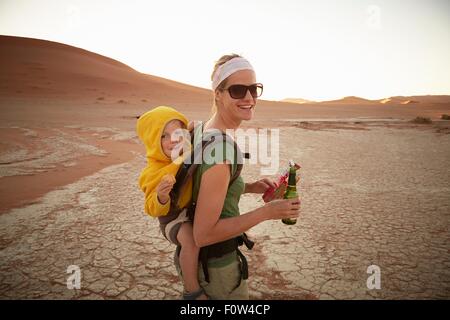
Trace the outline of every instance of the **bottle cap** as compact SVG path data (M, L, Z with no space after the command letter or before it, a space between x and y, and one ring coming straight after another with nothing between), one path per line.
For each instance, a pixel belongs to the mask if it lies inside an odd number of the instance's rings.
M295 166L295 162L291 159L289 161L289 167L294 167Z

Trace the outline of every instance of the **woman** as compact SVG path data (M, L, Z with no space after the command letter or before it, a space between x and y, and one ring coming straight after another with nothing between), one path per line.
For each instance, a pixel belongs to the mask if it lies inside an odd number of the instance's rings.
M268 179L263 179L253 183L244 183L242 177L234 178L238 165L225 153L224 162L210 164L205 160L199 167L194 177L193 198L196 202L195 217L193 225L194 241L198 247L205 247L238 237L254 226L266 220L289 218L298 218L300 206L300 199L276 200L268 203L261 207L241 215L240 216L238 204L241 193L263 193L275 183ZM224 132L228 129L238 129L243 120L251 120L257 100L262 92L262 85L256 83L256 76L251 64L245 59L235 54L221 57L216 64L211 77L214 94L214 114L203 126L204 134L217 130ZM249 299L245 273L246 262L239 250L234 250L221 256L207 259L207 269L205 264L199 267L199 281L206 294L212 299Z

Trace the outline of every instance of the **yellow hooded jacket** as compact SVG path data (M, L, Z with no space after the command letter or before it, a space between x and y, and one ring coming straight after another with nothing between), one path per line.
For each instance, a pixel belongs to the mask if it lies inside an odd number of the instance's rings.
M175 176L183 160L182 155L174 161L169 157L164 154L161 144L161 137L166 124L172 120L180 120L187 128L188 122L186 117L175 109L165 106L161 106L153 109L140 116L137 122L137 134L146 147L147 167L141 172L139 180L139 185L141 189L145 194L145 212L153 217L158 217L167 215L170 208L170 200L164 205L158 201L156 188L164 175L170 174ZM187 205L191 197L192 191L192 181L189 181L179 198L178 206L182 208Z

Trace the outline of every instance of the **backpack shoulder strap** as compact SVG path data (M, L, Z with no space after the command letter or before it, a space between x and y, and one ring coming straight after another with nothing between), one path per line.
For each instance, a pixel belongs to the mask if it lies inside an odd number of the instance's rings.
M202 148L203 141L200 145L196 145L196 137L195 132L199 130L203 130L203 123L201 121L194 123L193 128L189 132L191 143L191 153L187 156L185 161L181 165L175 177L176 181L175 185L170 194L171 196L171 203L176 206L178 205L178 201L182 190L184 187L193 176L199 165L199 159L195 159L196 155L203 153L199 152L198 148ZM201 126L201 129L198 127Z
M233 140L235 156L236 160L236 170L232 176L230 178L229 186L231 186L237 178L239 178L240 175L243 167L243 155L239 147L235 141Z
M207 140L207 141L203 147L202 151L209 145L215 142L216 137L220 137L222 140L220 141L225 141L226 143L231 140L233 142L234 154L234 161L236 164L236 170L232 174L230 177L229 186L231 186L234 181L240 176L243 166L243 157L246 157L241 151L239 147L236 142L232 139L227 134L222 132L221 134L215 135L212 136L211 139Z
M192 145L191 154L186 158L187 160L181 166L176 176L176 183L171 194L175 195L172 199L174 204L178 204L178 200L181 190L194 175L199 166L203 163L202 159L205 148L215 143L217 137L224 139L221 141L228 141L231 139L227 134L223 133L216 135L212 135L208 140L203 140L203 137L198 135L203 133L203 122L200 121L195 124L193 129L189 131ZM237 164L236 169L230 178L229 187L240 176L243 166L243 155L235 141L233 140L235 160Z

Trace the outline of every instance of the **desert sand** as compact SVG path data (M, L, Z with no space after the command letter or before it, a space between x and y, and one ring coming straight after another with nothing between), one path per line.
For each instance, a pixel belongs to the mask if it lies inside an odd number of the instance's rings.
M172 262L174 248L160 235L157 221L143 212L143 196L137 185L137 178L146 162L144 148L135 135L136 117L157 105L172 105L192 119L205 120L209 117L212 95L211 91L140 73L121 63L85 50L47 41L0 36L0 109L0 299L179 299L182 289ZM280 157L283 166L291 158L302 164L300 188L302 211L298 224L290 228L279 221L266 221L249 231L256 244L254 250L245 252L250 264L250 295L257 299L450 299L450 248L449 244L450 186L450 122L439 120L442 114L450 114L450 99L446 96L411 97L394 97L373 101L353 97L325 103L298 103L259 101L254 119L244 124L246 128L276 128L280 130ZM82 270L81 290L69 290L66 285L69 265L78 265ZM370 264L381 268L381 289L369 290L366 285ZM241 213L263 205L259 195L244 195L240 203ZM260 179L260 165L245 165L243 173L244 181ZM417 116L430 117L432 124L420 124L409 122Z

